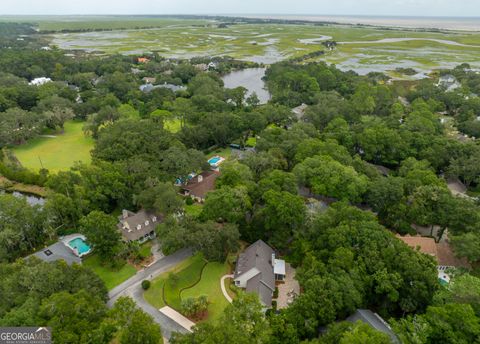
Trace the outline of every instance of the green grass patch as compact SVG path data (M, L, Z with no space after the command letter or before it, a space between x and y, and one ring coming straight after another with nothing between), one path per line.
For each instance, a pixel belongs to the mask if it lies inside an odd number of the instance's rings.
M203 205L198 203L195 203L191 205L185 205L185 213L189 215L194 217L198 217L202 211L203 207Z
M158 309L164 307L165 305L162 295L164 286L169 278L170 273L176 274L180 274L184 275L183 271L192 265L199 266L201 262L205 263L201 255L195 255L183 261L170 270L162 274L151 281L151 286L148 290L144 292L144 296L145 300L153 306ZM175 294L173 289L177 289L178 297L179 299L179 288L172 288L171 283L168 283L169 287L169 292L168 296ZM199 269L197 279L199 275L200 271ZM169 300L166 301L170 304Z
M206 295L210 303L208 310L208 318L204 320L209 322L214 321L219 318L225 308L229 304L221 291L220 282L221 277L229 272L229 267L228 263L206 262L200 253L187 259L171 270L162 274L153 280L149 289L143 293L145 300L158 309L166 305L161 294L164 293L167 304L176 310L180 310L181 306L181 300L186 298ZM170 278L172 273L177 276L175 280ZM203 267L203 273L200 280L200 278Z
M84 124L83 122L70 121L65 124L65 132L56 136L55 138L47 137L38 137L31 140L23 145L13 148L13 152L23 166L35 170L40 170L42 166L52 172L56 172L69 169L77 160L88 164L91 160L90 151L92 150L94 142L92 138L85 136L82 129Z
M214 151L207 154L207 159L209 159L217 155L222 157L226 159L227 160L231 160L232 156L232 149L228 147L224 148L220 148Z
M203 321L211 322L216 320L220 317L224 310L229 304L222 292L220 284L221 277L229 272L229 267L227 263L210 262L205 267L200 282L193 287L182 291L181 294L181 298L183 299L191 297L197 298L203 295L207 296L209 301L208 312L208 318Z
M132 265L126 264L121 267L117 269L102 265L100 260L97 255L93 254L84 259L82 263L85 267L89 268L95 272L104 282L108 290L112 289L126 280L136 274L136 270Z
M201 255L196 255L194 260L192 260L191 264L187 267L176 274L178 280L174 280L170 278L165 282L164 290L165 300L167 301L168 305L177 310L180 310L181 306L181 300L180 293L182 289L189 287L196 283L200 278L200 274L203 267L205 266L206 262Z

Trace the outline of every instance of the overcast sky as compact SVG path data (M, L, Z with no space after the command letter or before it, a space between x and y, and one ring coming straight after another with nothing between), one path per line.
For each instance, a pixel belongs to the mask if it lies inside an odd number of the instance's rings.
M391 15L404 16L408 15L419 16L463 16L476 17L480 16L480 0L0 0L0 14L295 14L318 15L326 14L347 15Z

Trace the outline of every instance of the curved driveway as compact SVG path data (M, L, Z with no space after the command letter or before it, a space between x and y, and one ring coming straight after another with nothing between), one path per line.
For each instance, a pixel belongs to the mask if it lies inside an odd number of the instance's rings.
M163 337L170 338L172 333L175 332L187 333L186 329L162 313L143 299L143 290L141 286L141 282L146 279L150 280L169 270L192 255L191 249L183 249L171 255L161 258L149 267L142 270L110 291L107 306L112 307L116 300L117 299L122 296L130 296L142 310L151 315L156 322L161 326Z

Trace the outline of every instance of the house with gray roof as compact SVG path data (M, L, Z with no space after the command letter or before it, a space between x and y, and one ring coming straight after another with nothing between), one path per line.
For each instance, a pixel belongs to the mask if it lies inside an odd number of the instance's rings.
M261 302L266 308L270 308L272 303L272 299L276 281L283 281L285 278L285 261L276 259L274 250L262 240L259 240L248 247L244 252L240 254L237 260L234 276L234 281L236 286L243 289L247 292L257 293Z
M353 323L360 321L367 324L376 330L382 332L386 334L390 337L391 341L396 344L400 342L391 328L386 321L377 314L369 310L363 309L358 309L355 313L348 317L346 320Z
M143 209L136 213L124 209L119 217L119 222L117 226L122 235L123 240L126 242L131 242L136 241L140 243L153 239L156 235L155 232L155 228L161 221L161 216Z
M68 265L77 264L81 264L82 261L80 257L75 254L70 248L65 245L61 240L31 255L30 257L34 256L46 262L52 262L60 260L64 260Z

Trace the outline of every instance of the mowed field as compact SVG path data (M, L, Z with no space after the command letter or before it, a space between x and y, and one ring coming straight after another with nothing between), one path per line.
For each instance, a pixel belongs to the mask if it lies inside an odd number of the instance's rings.
M57 137L39 137L31 140L27 143L13 149L14 154L23 166L35 170L39 170L42 166L52 172L56 172L70 168L77 160L88 164L91 160L90 152L93 147L93 139L85 136L82 130L84 122L78 122L70 121L65 124L65 134L55 135Z
M340 69L353 69L361 72L393 70L397 67L410 67L425 71L437 68L449 68L464 62L471 63L473 67L480 68L480 32L451 31L445 32L432 32L409 30L387 30L379 28L342 25L316 25L312 24L298 25L274 24L238 24L219 27L219 22L181 19L163 19L155 24L152 18L137 18L133 21L126 20L124 26L130 29L116 30L118 24L103 21L75 22L73 27L81 27L83 31L89 26L95 28L100 26L104 29L111 25L110 30L72 33L58 33L49 35L53 44L63 49L77 49L100 54L120 53L125 54L140 54L150 52L157 52L163 56L185 58L200 56L228 55L240 59L269 64L288 58L300 56L324 49L321 43L326 40L334 40L340 43L335 51L331 51L316 59L339 65ZM40 22L39 27L47 29L67 27L65 22ZM148 27L152 24L152 28L135 29L132 23L140 27Z

